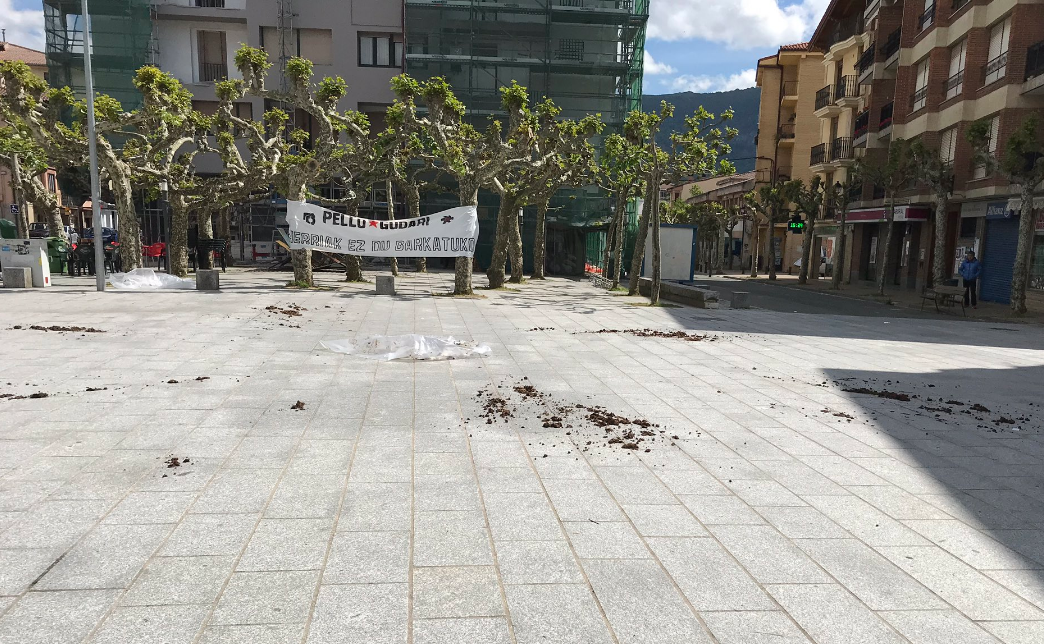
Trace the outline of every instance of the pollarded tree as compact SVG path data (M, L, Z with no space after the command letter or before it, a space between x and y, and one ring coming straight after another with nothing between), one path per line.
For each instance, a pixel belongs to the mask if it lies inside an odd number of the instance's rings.
M822 179L819 175L815 175L807 188L801 180L794 180L790 189L791 200L794 204L796 212L807 217L803 233L801 263L799 274L799 284L806 284L811 273L812 280L818 276L811 269L811 252L815 234L814 229L825 198L825 193L822 187Z
M837 182L827 188L826 207L834 209L834 218L837 223L837 240L833 258L833 268L831 278L831 288L839 291L845 268L847 243L847 216L850 203L849 195L853 186L853 174L848 172L844 183Z
M998 160L991 153L989 149L999 147L991 144L991 125L989 120L982 120L975 123L968 129L967 138L975 150L979 161L990 170L998 170L1012 183L1020 186L1020 217L1017 248L1013 268L1010 301L1012 311L1020 315L1026 313L1026 295L1030 274L1030 262L1034 239L1034 227L1033 206L1044 181L1044 144L1040 130L1039 116L1031 113L1003 144L1003 157Z
M764 221L767 225L768 233L768 272L770 280L776 280L776 270L775 227L782 214L787 212L794 186L788 182L778 180L774 183L762 185L757 189L746 194L744 198L746 203L752 214L753 228L751 277L756 277L757 271L757 254L760 250L760 222Z
M878 261L877 294L883 296L885 291L885 284L890 262L890 251L894 233L895 206L897 193L905 189L916 176L913 157L910 148L910 142L904 139L896 139L891 142L886 157L865 157L857 162L855 173L864 180L883 189L885 194L887 223L884 241L879 245L880 261Z
M947 258L946 247L948 235L948 219L947 212L949 200L954 188L954 174L952 162L943 159L939 150L929 148L919 140L914 140L910 146L914 176L932 189L935 202L934 215L935 234L932 269L933 285L941 285L947 277Z
M392 79L392 86L400 105L402 125L408 132L425 132L431 143L431 152L442 170L456 180L460 206L478 206L478 190L482 187L495 188L498 178L510 164L526 160L528 156L518 156L516 150L517 136L528 136L524 131L515 131L510 124L524 122L520 117L522 106L518 91L502 93L502 105L508 115L509 127L506 134L500 121L492 120L482 133L462 120L466 109L443 77L437 77L421 82L406 75L401 75ZM456 257L454 295L473 295L472 276L472 257ZM416 102L419 98L427 107L428 115L418 116Z
M324 176L332 176L327 167L342 153L342 135L350 141L357 141L368 137L368 122L362 114L354 111L339 112L336 105L347 92L346 84L341 77L325 77L314 88L311 82L313 67L311 61L298 57L290 58L283 71L290 87L286 92L270 89L265 84L267 72L271 66L267 53L261 49L244 46L236 52L235 63L244 80L247 93L255 96L291 106L309 115L316 128L314 133L296 129L291 135L291 148L280 158L277 175L272 179L277 188L288 200L303 201L310 197L309 186L319 182ZM310 249L294 249L291 253L296 283L310 286L314 284Z
M632 260L629 294L638 293L639 273L644 257L644 247L651 221L653 254L650 302L654 305L659 304L660 278L660 186L666 183L675 183L686 177L733 173L734 169L731 163L718 157L731 151L728 141L738 133L735 129L721 126L733 118L732 110L727 110L718 118L701 107L684 120L684 130L671 134L671 146L667 149L660 148L655 139L664 121L673 115L674 107L662 101L659 113L639 113L637 130L641 135L645 152L640 159L639 164L645 185L646 198L638 230L638 235Z
M626 227L627 205L643 194L644 186L640 164L644 150L641 134L642 117L629 115L625 121L622 135L614 133L606 137L596 176L598 184L610 194L614 204L607 234L603 265L605 271L610 272L610 289L618 289L622 271L622 257ZM637 111L631 115L641 115Z
M16 221L19 238L28 238L28 214L24 206L27 202L31 204L37 217L43 217L50 229L51 235L62 238L66 237L62 219L60 206L56 194L47 189L40 177L50 166L44 151L33 141L30 134L15 127L9 125L0 127L0 164L10 168L12 176L11 186L15 196L15 202L21 206Z

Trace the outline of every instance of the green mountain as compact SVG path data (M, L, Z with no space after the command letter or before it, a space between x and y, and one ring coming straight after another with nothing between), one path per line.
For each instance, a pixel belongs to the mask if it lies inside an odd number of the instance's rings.
M658 110L661 100L675 105L675 115L666 122L658 137L658 142L662 145L668 145L671 132L684 128L684 118L690 115L701 105L709 112L717 114L731 107L735 113L731 126L739 130L738 136L731 141L732 152L729 156L736 166L738 172L746 172L754 169L754 158L757 154L754 139L757 134L760 97L760 88L749 88L725 92L709 93L698 93L688 92L660 95L644 95L642 99L643 110L648 111Z

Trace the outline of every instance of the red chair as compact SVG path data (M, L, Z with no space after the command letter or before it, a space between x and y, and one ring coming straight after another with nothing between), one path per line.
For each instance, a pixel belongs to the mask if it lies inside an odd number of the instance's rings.
M157 268L161 265L161 258L165 257L166 246L163 242L158 242L151 245L143 246L142 251L144 258L155 258Z

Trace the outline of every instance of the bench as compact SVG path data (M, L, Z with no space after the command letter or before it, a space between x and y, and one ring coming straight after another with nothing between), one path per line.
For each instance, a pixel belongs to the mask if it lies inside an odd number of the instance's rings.
M195 247L190 255L190 259L192 263L193 270L196 270L197 257L201 253L214 253L216 261L220 256L220 264L222 272L226 272L227 265L226 254L226 240L222 239L205 239L201 238L197 240Z
M925 301L931 300L934 302L937 312L941 312L939 305L954 307L959 303L961 307L963 316L966 316L966 310L963 302L964 292L964 288L959 286L947 286L943 285L930 289L926 289L921 293L922 300L921 309L922 311Z

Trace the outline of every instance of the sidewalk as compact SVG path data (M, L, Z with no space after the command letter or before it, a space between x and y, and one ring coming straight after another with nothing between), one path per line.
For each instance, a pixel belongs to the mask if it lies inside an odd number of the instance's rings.
M800 285L796 274L779 273L775 281L770 281L766 275L761 274L756 278L752 278L745 274L727 273L721 277L743 281L753 281L788 288L826 292L839 297L880 302L907 309L921 309L922 299L919 291L892 287L887 289L884 297L878 296L876 285L868 282L861 282L841 285L841 291L832 291L830 278L811 279L804 285ZM976 310L968 306L966 311L968 319L987 321L1020 322L1044 324L1044 298L1031 293L1027 298L1028 312L1023 316L1015 316L1008 305L980 301ZM940 311L953 312L956 317L962 316L959 304L951 310L940 306ZM924 310L935 309L931 301L924 301Z

